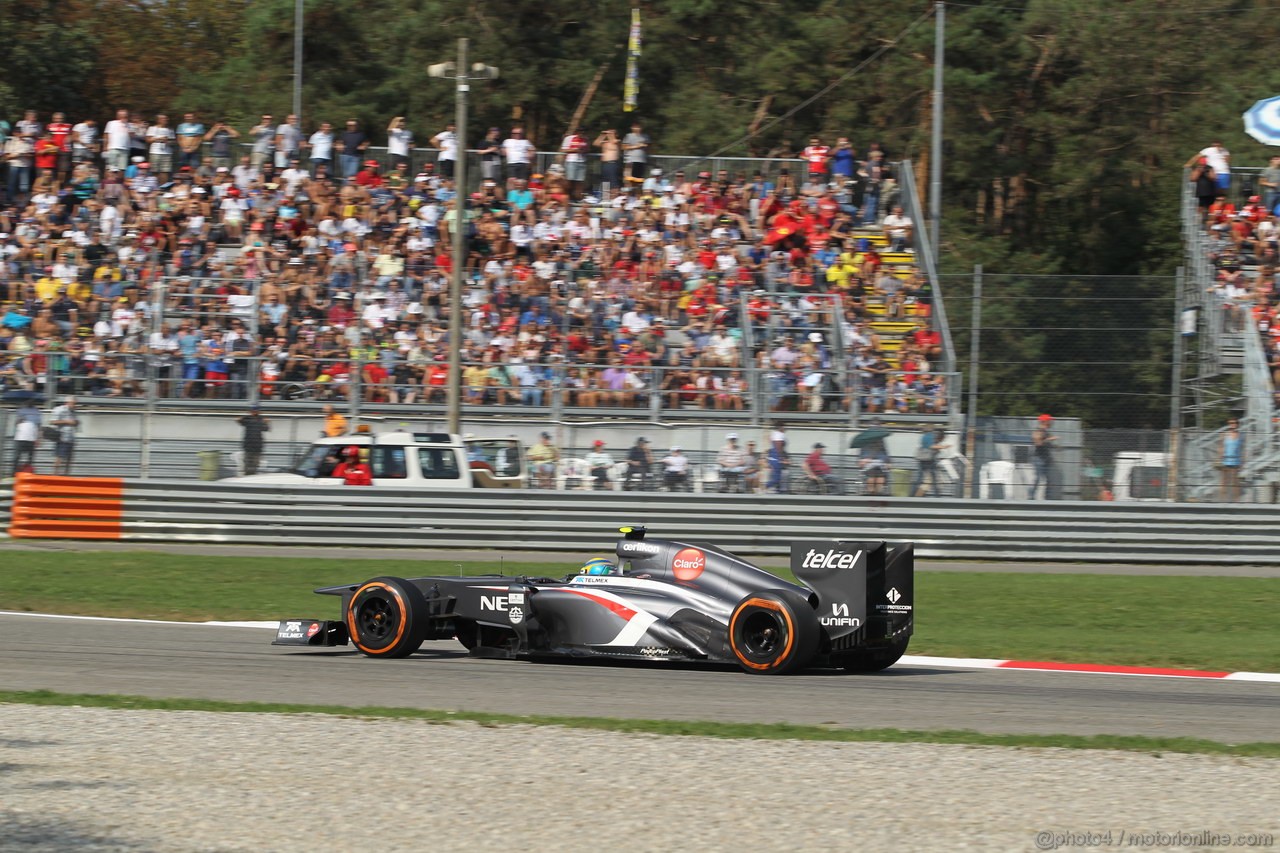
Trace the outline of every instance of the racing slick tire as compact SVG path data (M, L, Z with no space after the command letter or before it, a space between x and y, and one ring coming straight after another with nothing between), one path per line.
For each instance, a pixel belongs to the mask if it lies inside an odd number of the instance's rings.
M378 658L402 658L411 655L424 641L427 629L426 602L420 590L404 579L392 577L379 577L362 584L351 597L344 616L350 639L357 649L366 656Z
M805 597L791 590L774 589L748 595L737 604L730 617L728 631L730 648L739 665L749 674L785 674L801 669L810 663L818 650L821 634L818 616Z
M847 671L864 673L877 672L888 668L897 662L906 651L909 643L909 637L904 637L893 641L889 646L877 647L848 652L842 655L838 662L841 667Z

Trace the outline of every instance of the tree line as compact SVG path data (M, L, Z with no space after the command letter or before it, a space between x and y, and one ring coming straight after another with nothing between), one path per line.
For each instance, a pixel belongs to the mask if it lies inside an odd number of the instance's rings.
M509 0L305 0L304 126L356 117L375 131L404 114L421 144L442 128L453 112L453 83L427 77L426 66L454 58L457 37L470 37L473 60L501 67L499 80L472 85L473 131L521 122L540 147L556 147L577 113L586 134L639 117L654 142L654 152L761 156L821 136L849 135L860 150L877 140L892 158L911 157L927 187L934 32L928 0L869 6L829 0L619 0L518 2ZM977 0L947 9L943 272L966 273L978 262L991 273L1170 276L1181 260L1177 202L1184 161L1216 137L1226 144L1236 164L1264 164L1268 150L1244 135L1240 115L1255 99L1280 93L1280 70L1269 59L1273 12L1263 0L1166 0L1119 4L1106 0ZM292 105L293 0L0 0L0 30L10 35L5 75L0 76L0 115L12 119L24 108L106 118L113 108L176 112L192 110L248 128L263 111L282 116ZM631 6L643 12L639 107L630 117L621 111ZM1125 324L1169 328L1168 293L1152 292L1152 302L1127 306ZM1143 364L1167 359L1168 335L1132 335L1114 343ZM1053 307L1040 305L1034 319L1063 326ZM1135 419L1160 423L1162 403ZM804 100L847 75L832 91L806 106ZM1114 381L1148 381L1144 371Z

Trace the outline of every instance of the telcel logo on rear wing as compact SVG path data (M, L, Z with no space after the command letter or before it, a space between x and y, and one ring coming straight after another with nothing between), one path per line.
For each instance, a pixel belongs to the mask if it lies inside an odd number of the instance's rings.
M829 540L794 541L791 546L791 569L800 581L819 595L817 611L819 622L833 639L856 631L865 625L867 605L866 596L867 550L861 543L846 543Z

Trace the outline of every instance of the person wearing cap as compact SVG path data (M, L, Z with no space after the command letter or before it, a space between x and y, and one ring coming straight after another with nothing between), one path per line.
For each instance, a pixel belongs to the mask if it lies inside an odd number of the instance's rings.
M262 416L258 405L253 405L248 414L237 419L237 423L243 428L242 443L244 475L256 474L259 468L264 448L264 436L270 429L269 420Z
M682 453L682 448L678 445L673 445L668 455L661 460L663 467L663 485L669 491L691 491L691 484L689 474L690 459Z
M1048 414L1041 414L1037 420L1037 425L1032 434L1034 479L1029 492L1029 499L1034 500L1040 484L1045 483L1044 499L1049 500L1052 487L1052 448L1059 438L1051 433L1053 417Z
M819 442L814 444L811 452L805 459L802 465L803 470L811 490L820 493L843 494L843 485L840 479L835 475L831 465L824 457L825 444Z
M334 468L330 477L342 477L344 485L353 486L373 486L373 472L368 463L368 449L352 445L342 451L343 460Z
M542 432L537 443L530 448L527 455L530 462L531 472L535 478L535 488L554 489L557 464L560 458L560 452L553 442L551 434L547 432Z
M363 164L361 169L356 175L354 180L355 184L366 189L370 189L383 186L385 182L378 170L380 166L376 160L366 160Z
M746 453L739 443L738 433L732 432L726 435L726 442L719 452L717 458L721 482L720 492L724 493L731 492L741 493L744 489L743 476L746 470L747 460Z
M585 460L593 480L593 489L598 490L606 490L610 489L609 475L613 465L612 457L604 450L605 444L603 440L598 439L593 442L593 450L586 454Z
M624 491L630 491L635 489L648 490L652 469L652 458L647 439L640 436L628 452L627 460L628 468L623 485Z

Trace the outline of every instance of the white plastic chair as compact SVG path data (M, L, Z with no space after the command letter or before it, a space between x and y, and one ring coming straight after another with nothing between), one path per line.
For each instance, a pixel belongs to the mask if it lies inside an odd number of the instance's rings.
M556 490L580 490L589 488L591 478L589 466L583 458L562 458L557 464L556 479Z

